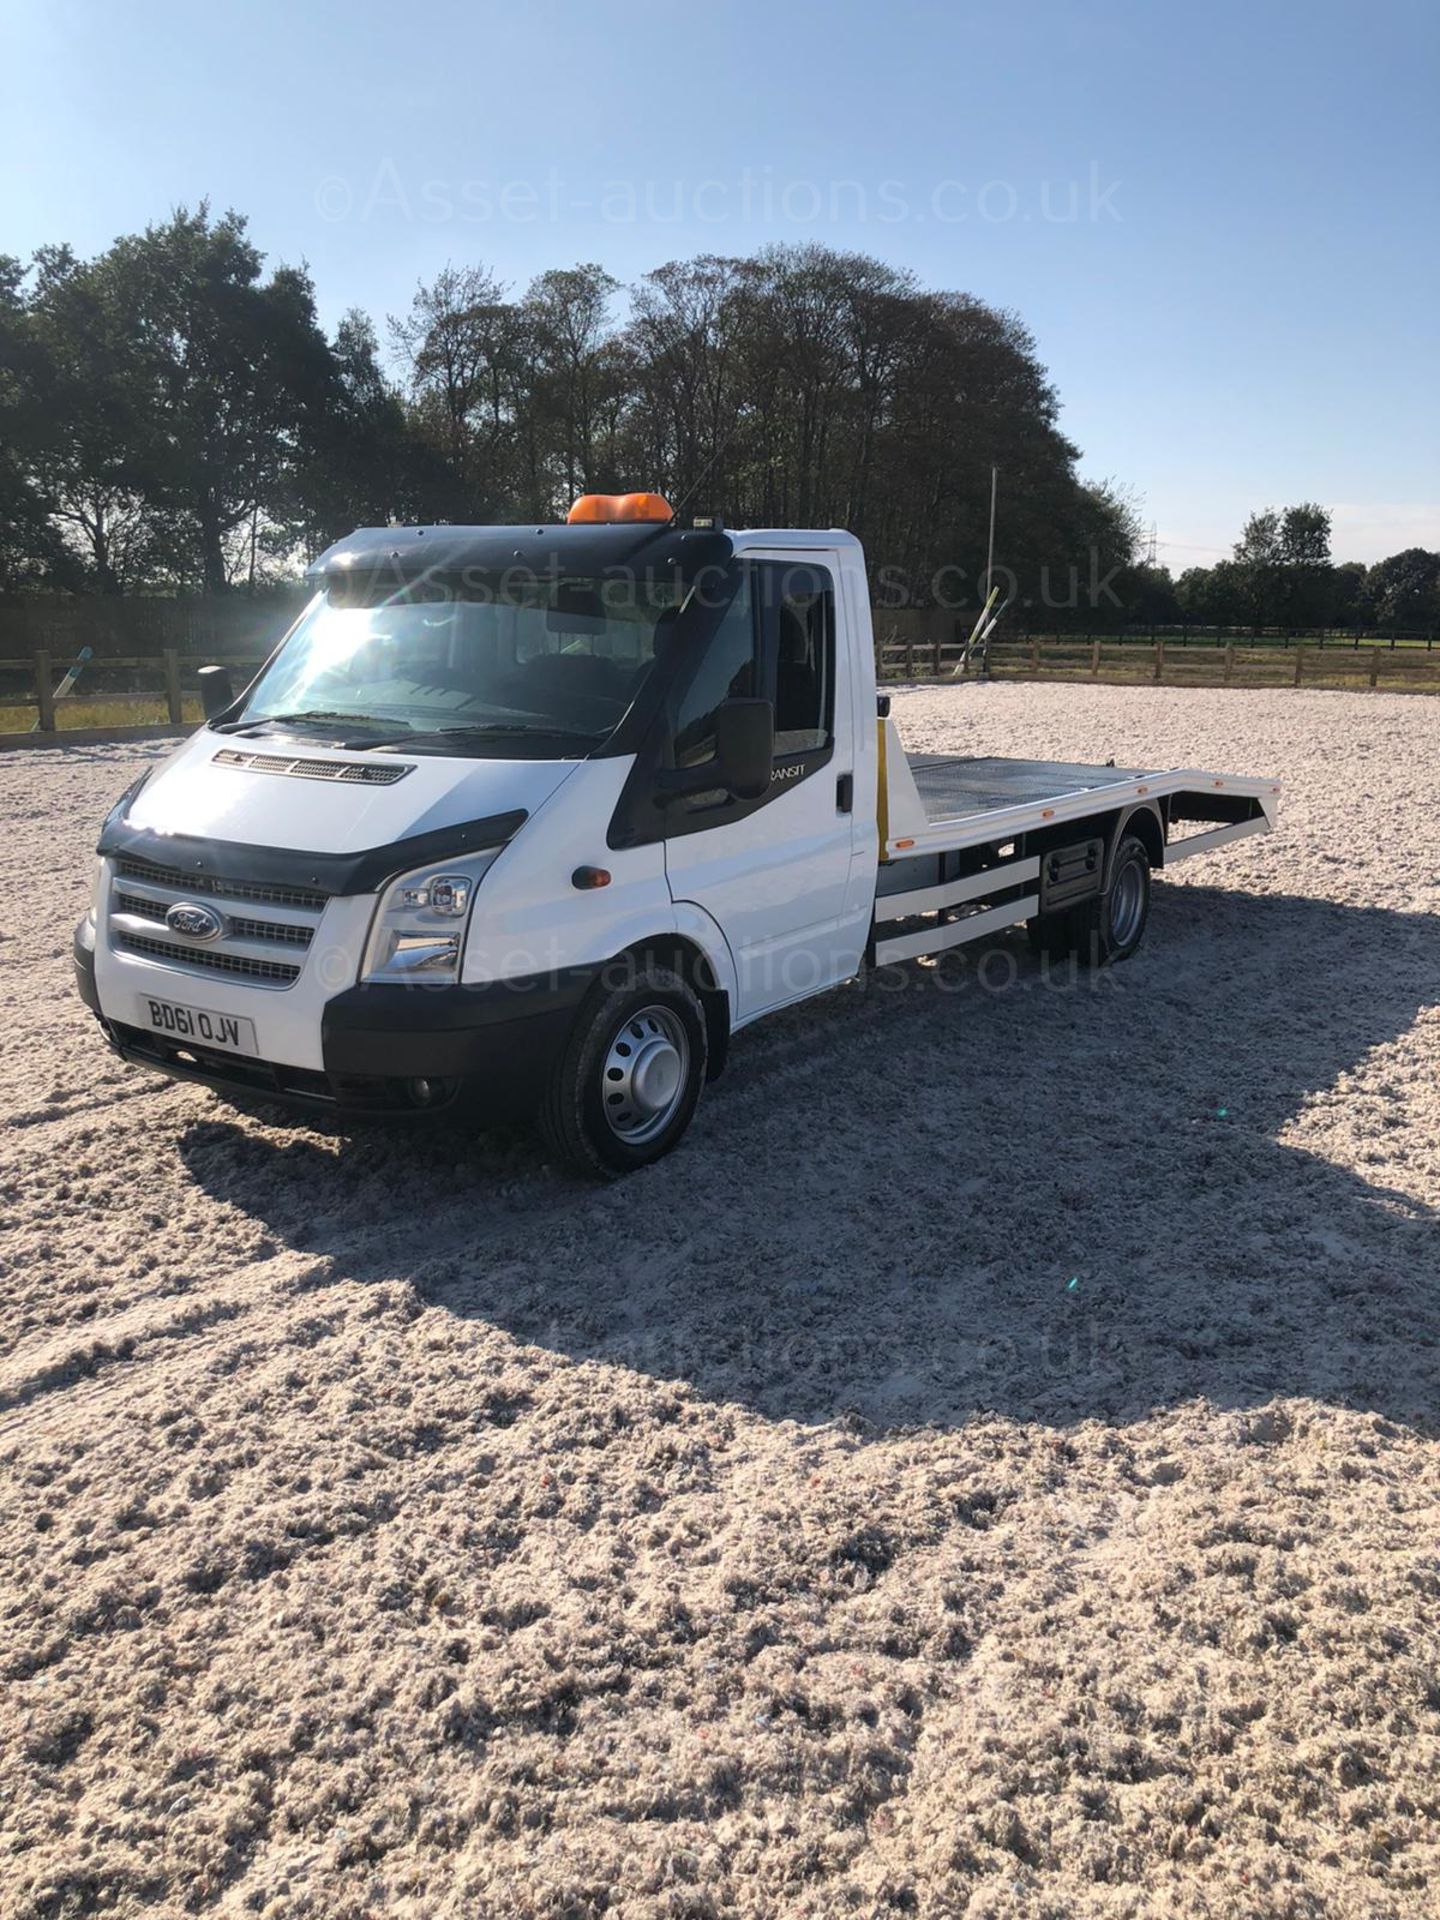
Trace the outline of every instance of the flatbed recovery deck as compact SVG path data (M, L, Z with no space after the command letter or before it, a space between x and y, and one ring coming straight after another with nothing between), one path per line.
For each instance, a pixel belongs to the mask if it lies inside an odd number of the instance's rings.
M1273 827L1280 789L1273 780L1201 771L909 752L902 747L889 716L880 719L881 863L870 952L877 964L921 957L1065 910L1067 900L1127 826L1148 842L1149 863L1155 868ZM1098 839L1094 830L1104 822L1112 829Z
M928 819L933 823L961 820L1030 802L1047 802L1071 793L1089 793L1097 789L1148 777L1146 770L1053 761L1008 759L993 757L965 757L907 752L906 756Z
M1280 786L1271 779L1218 774L1198 769L1162 769L980 756L960 756L905 751L888 716L881 724L882 860L895 860L916 852L939 852L979 844L1017 831L1130 806L1136 800L1173 803L1161 810L1166 819L1209 822L1222 831L1186 837L1186 852L1203 850L1188 843L1193 836L1211 847L1242 836L1232 828L1262 832L1273 825ZM1180 857L1179 845L1171 845L1166 858Z

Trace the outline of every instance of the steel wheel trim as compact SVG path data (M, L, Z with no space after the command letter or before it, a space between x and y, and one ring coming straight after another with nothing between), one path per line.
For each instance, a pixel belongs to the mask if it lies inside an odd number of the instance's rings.
M627 1017L609 1041L601 1069L601 1104L609 1130L620 1140L631 1145L645 1144L663 1132L683 1103L689 1079L691 1042L682 1020L668 1007L650 1005Z
M1142 919L1144 903L1144 879L1138 861L1126 861L1116 876L1112 892L1110 911L1111 934L1117 945L1126 946L1138 935Z

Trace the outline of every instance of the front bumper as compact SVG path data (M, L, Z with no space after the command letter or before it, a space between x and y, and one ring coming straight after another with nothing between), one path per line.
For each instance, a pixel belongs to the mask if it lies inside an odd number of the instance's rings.
M315 1116L419 1118L461 1106L481 1117L519 1117L532 1112L599 968L574 968L475 986L363 985L345 990L324 1003L321 1027L322 1070L295 1066L207 1049L108 1018L102 1009L95 979L95 954L83 921L74 936L74 958L78 993L100 1022L109 1044L126 1061L208 1086L240 1105L279 1104Z

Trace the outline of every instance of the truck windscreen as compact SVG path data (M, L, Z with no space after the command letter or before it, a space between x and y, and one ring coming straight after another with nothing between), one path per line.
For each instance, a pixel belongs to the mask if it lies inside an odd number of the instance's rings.
M513 753L517 740L557 758L585 755L608 738L633 702L681 611L687 592L681 584L644 578L514 580L499 576L449 585L433 578L380 592L333 585L310 605L284 647L251 689L242 710L221 724L227 732L293 731L352 739L355 745L400 744L468 755Z

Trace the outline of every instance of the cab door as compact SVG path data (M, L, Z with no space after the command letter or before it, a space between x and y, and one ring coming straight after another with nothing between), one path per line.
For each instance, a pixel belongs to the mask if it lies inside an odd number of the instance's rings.
M846 979L857 971L869 929L870 899L853 881L856 718L844 646L838 645L840 611L835 556L822 552L786 553L744 551L737 590L677 704L673 728L674 765L693 770L715 755L713 711L727 697L763 697L775 707L775 749L768 795L759 804L736 802L724 789L689 794L671 810L663 844L671 898L700 906L718 922L732 951L738 983L737 1023Z

